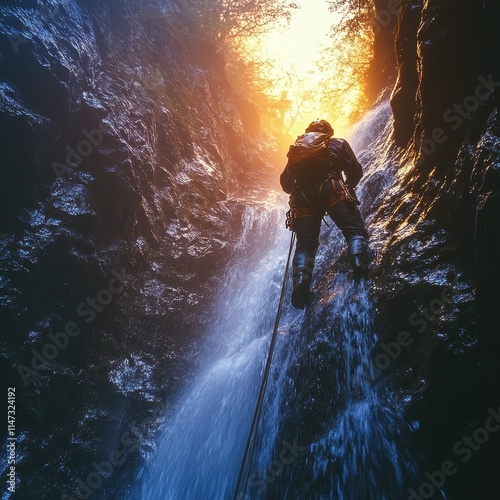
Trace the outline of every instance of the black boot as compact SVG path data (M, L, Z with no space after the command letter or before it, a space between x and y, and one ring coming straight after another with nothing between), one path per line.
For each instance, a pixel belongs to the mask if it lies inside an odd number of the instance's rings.
M361 235L356 235L351 237L348 243L349 255L354 278L357 280L368 277L369 273L369 267L368 244L367 239Z
M295 254L293 261L293 289L291 301L293 306L298 309L303 309L310 302L310 287L314 265L314 257L308 254Z

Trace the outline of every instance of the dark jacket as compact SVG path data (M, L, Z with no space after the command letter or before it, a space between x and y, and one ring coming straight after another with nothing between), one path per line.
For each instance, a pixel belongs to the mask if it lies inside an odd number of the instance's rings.
M343 172L346 181L350 187L355 188L363 175L362 168L347 141L337 138L331 138L329 144L331 164L330 170L340 176ZM296 184L296 180L289 171L288 162L280 176L280 183L284 192L291 194Z

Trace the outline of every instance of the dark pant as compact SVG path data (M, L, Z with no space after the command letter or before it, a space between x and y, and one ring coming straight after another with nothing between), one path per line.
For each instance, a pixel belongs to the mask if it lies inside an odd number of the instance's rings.
M326 211L335 224L342 232L347 242L353 271L361 265L364 269L367 264L368 237L363 220L356 204L350 200L344 199L331 205L335 198L336 185L328 180L320 184L306 188L296 189L292 195L291 200L292 205L297 209L297 217L293 222L293 229L297 235L297 243L293 260L293 272L294 290L298 293L308 289L311 282L315 259L319 244L319 234L321 227L321 222ZM292 303L294 298L292 294Z
M351 240L353 236L357 235L365 237L366 239L367 235L361 215L356 205L350 201L340 201L333 206L327 213L342 232L347 242ZM319 242L319 236L323 213L313 216L305 216L294 220L293 228L297 236L297 243L295 253L300 254L304 253L315 257Z
M322 218L327 208L327 202L335 192L332 184L329 180L318 186L313 186L295 191L292 196L292 202L298 210L299 218L294 219L293 228L297 236L297 243L294 255L303 254L314 260L319 243L319 236ZM348 244L356 235L367 239L367 234L362 217L356 204L348 200L343 200L334 204L327 212L330 217L343 234ZM314 209L315 215L300 216L300 208Z

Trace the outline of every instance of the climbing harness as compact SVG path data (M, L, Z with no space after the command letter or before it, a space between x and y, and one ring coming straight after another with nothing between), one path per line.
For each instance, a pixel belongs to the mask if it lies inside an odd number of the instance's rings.
M317 216L318 212L312 208L306 207L296 207L292 204L291 207L286 214L285 227L289 230L294 231L293 225L293 221L300 218L305 217L310 217Z
M357 197L355 191L351 186L346 183L342 181L347 193L347 199L351 201L357 205L361 204L360 200Z
M317 216L318 212L310 207L297 207L294 202L293 193L290 197L289 202L290 209L286 213L285 227L290 230L294 231L293 225L293 221L300 218L305 217ZM298 190L309 205L311 205L308 199L305 194L299 186L296 186L295 189Z
M293 221L295 217L294 215L295 209L294 207L291 207L286 213L285 228L290 230L293 231Z
M265 367L262 379L248 437L246 443L242 460L233 496L233 500L244 499L246 494L256 441L258 428L264 400L265 392L267 385L279 326L285 294L288 273L291 255L295 239L295 232L292 233L289 250L284 274L279 303L270 345ZM238 496L241 483L241 495Z
M293 196L293 193L290 197L289 203L290 209L286 213L285 227L290 230L294 232L293 224L293 220L304 217L308 217L317 215L317 212L313 209L309 207L296 207ZM299 190L302 195L307 202L310 203L306 196L298 186L295 189Z
M341 201L347 200L359 205L360 203L355 194L353 190L345 183L343 179L336 176L332 173L330 173L327 180L330 180L333 190L333 194L327 199L326 204L327 210L328 210L337 203Z
M344 180L333 172L329 172L328 176L324 182L330 182L334 192L327 198L324 205L326 209L321 216L328 226L325 215L336 203L347 200L359 206L360 202L356 196L354 191L344 182ZM293 232L293 220L305 217L312 217L320 215L318 210L313 208L311 203L303 191L297 184L295 188L309 205L308 207L297 207L294 202L293 193L290 197L289 205L290 207L286 214L285 227ZM321 197L323 189L323 183L321 183L319 188L318 197Z

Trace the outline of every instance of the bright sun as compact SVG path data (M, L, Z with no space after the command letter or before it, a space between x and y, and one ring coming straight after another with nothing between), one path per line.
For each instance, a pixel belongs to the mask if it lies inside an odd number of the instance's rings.
M295 65L298 70L305 72L314 69L314 60L321 49L321 45L325 45L328 41L328 33L335 19L328 9L328 3L324 0L301 0L294 2L301 8L294 13L289 26L274 31L267 36L266 44L270 54L281 62L290 66Z
M295 2L300 8L295 11L288 26L276 29L264 36L260 41L260 47L263 59L270 59L274 61L274 71L272 77L274 89L273 93L277 96L286 92L287 99L291 101L289 115L285 117L289 124L288 133L294 137L302 133L309 122L319 117L329 120L334 127L336 136L342 136L346 134L349 125L345 117L346 113L339 113L332 109L324 109L320 99L316 97L318 86L325 85L324 75L318 66L318 60L324 50L333 43L329 35L331 27L338 21L338 17L329 12L327 0L296 0ZM294 75L292 84L282 76L288 73Z

